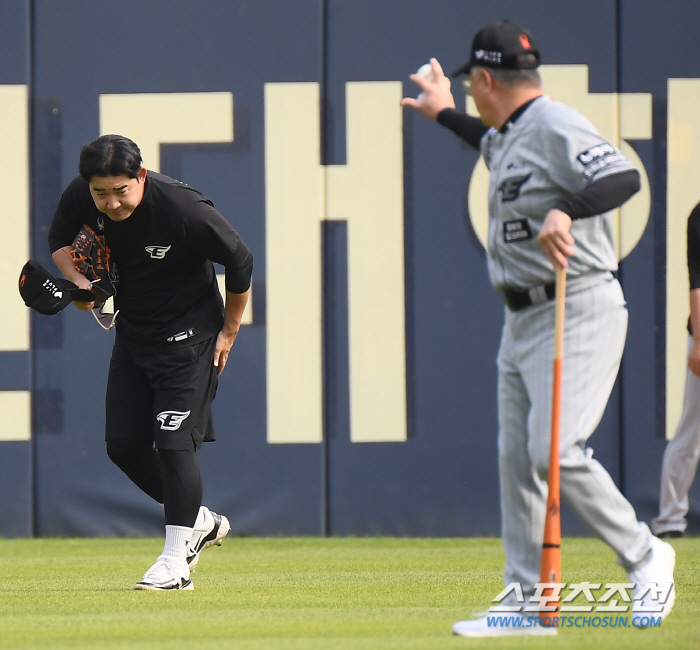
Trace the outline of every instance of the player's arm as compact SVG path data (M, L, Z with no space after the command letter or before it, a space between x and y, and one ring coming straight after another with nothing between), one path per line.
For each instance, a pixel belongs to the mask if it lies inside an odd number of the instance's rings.
M76 267L70 255L73 240L80 229L82 222L81 218L74 216L81 214L80 203L75 201L75 195L84 183L81 179L76 178L63 193L53 217L48 236L49 249L56 265L65 277L82 289L90 289L90 282ZM84 311L90 311L94 306L94 302L86 302L74 301L75 306Z
M64 246L53 252L52 257L54 261L59 269L67 279L73 282L81 288L88 288L90 283L84 275L78 271L70 255L71 246Z
M239 294L226 291L225 300L225 310L224 325L217 338L214 359L214 364L218 369L218 374L222 373L226 365L230 351L234 343L241 325L243 314L250 295L250 288L243 293Z
M90 281L81 273L77 269L70 255L71 246L66 246L58 249L53 252L52 257L56 265L66 278L82 289L89 289L91 285ZM73 301L76 307L84 311L90 311L95 305L94 301L92 302Z
M607 212L620 206L641 188L638 170L631 169L604 177L592 183L581 190L557 202L552 210L547 214L538 238L539 243L555 268L568 267L567 257L573 255L574 240L570 233L570 227L574 220L587 218Z
M410 75L410 79L418 85L421 91L417 98L406 97L402 99L401 105L417 110L430 119L435 121L454 132L457 136L469 143L473 147L478 149L481 138L488 129L480 119L457 110L451 90L451 82L445 75L438 61L434 57L430 61L433 73L428 77L416 74Z
M481 119L459 111L453 108L444 108L437 116L437 122L450 130L475 149L479 150L481 139L489 129L481 120Z
M253 264L253 255L235 230L208 200L201 200L192 208L197 217L189 220L187 229L190 245L204 257L225 267L225 302L224 325L217 338L214 356L214 364L218 369L218 375L223 371L241 325L242 318L250 293Z
M430 63L432 70L432 78L428 78L418 74L410 74L410 79L417 84L421 91L418 98L406 97L401 100L401 105L417 110L432 120L436 120L439 113L446 108L455 108L455 103L451 91L451 82L445 75L439 63L435 58L431 58Z
M690 319L693 332L693 346L688 357L688 366L695 375L700 376L700 288L696 289L691 289L690 294Z
M218 369L218 375L224 370L231 349L234 343L241 325L243 314L249 298L252 277L253 261L253 255L235 231L231 228L237 240L234 252L226 260L222 262L225 266L225 288L226 286L224 325L218 336L215 351L214 364Z
M580 191L575 193L564 199L559 200L554 207L566 213L573 220L582 219L601 214L619 207L641 188L639 171L631 169L604 177L590 184Z

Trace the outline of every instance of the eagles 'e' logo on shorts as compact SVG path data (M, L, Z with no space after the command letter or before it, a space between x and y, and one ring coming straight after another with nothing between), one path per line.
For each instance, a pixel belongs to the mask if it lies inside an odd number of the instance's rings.
M171 248L171 246L164 247L162 246L146 246L145 249L150 255L151 258L156 259L164 259L165 255Z
M172 431L179 429L183 421L190 415L191 411L185 411L187 412L173 411L164 411L157 414L156 418L161 424L161 429Z
M507 178L501 182L498 189L502 194L502 202L508 202L516 200L518 198L521 188L527 180L531 177L532 173L530 173L525 175L515 176Z

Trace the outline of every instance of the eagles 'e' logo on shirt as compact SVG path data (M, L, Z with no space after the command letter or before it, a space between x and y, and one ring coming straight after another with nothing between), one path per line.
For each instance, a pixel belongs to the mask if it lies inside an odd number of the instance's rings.
M157 414L156 418L161 424L161 429L173 431L179 429L183 421L190 415L191 411L185 411L187 412L173 411L164 411Z
M164 247L162 246L146 246L145 249L150 255L151 258L156 259L164 259L165 255L171 248L171 246Z
M521 188L527 180L531 177L532 173L527 173L529 174L510 177L502 181L498 188L498 191L502 192L502 202L506 202L513 201L518 198Z

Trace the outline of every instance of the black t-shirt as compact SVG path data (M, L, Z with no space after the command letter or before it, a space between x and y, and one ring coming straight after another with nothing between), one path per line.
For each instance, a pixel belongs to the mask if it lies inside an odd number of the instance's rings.
M687 260L689 275L689 284L691 290L700 288L700 203L691 212L688 219L687 228ZM688 333L693 334L691 319L689 317L688 324Z
M689 275L690 290L700 288L700 205L698 203L689 215L687 227L687 259Z
M71 245L79 229L86 224L99 234L104 235L119 277L114 307L120 311L117 321L117 335L131 346L152 348L169 345L167 339L183 332L190 334L184 341L192 343L218 334L223 324L223 302L217 285L213 261L226 268L226 289L233 293L243 293L249 288L252 270L252 255L233 228L215 209L212 202L192 187L161 174L148 171L142 201L126 220L116 223L97 210L86 181L79 177L73 180L62 195L49 232L49 246L52 254L62 247Z

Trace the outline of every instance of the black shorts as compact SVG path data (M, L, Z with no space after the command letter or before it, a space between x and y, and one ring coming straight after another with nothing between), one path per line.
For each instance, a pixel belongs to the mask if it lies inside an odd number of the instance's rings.
M200 447L203 441L215 440L211 410L218 383L216 368L213 364L216 337L190 345L180 346L155 353L135 352L123 345L117 337L113 348L107 384L105 437L107 441L118 440L144 440L154 442L157 449L187 450Z

